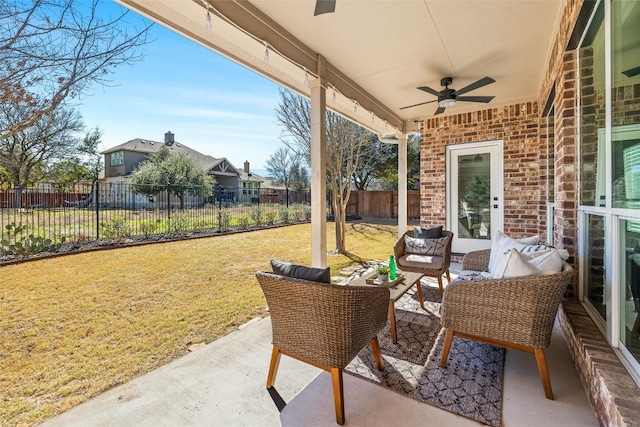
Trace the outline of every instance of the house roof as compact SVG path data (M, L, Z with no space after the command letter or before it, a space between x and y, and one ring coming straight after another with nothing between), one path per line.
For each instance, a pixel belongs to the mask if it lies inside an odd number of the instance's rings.
M239 171L240 179L241 181L248 182L261 182L261 183L265 181L265 180L266 179L259 175L252 172L248 173L243 171Z
M269 177L266 178L265 177L261 187L265 189L280 190L285 190L286 188L283 184L275 183L277 182L273 179Z
M119 151L127 151L148 154L160 151L164 146L171 151L183 153L195 159L200 166L206 171L209 171L227 159L223 158L215 158L209 155L203 154L177 141L170 145L160 142L147 139L136 138L116 146L103 151L102 154L107 154ZM237 172L235 168L231 167Z

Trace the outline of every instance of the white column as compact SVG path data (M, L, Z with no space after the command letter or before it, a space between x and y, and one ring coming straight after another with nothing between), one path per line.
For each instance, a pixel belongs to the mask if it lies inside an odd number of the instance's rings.
M312 267L319 268L325 268L327 264L326 212L326 100L325 95L326 91L321 78L310 81L311 95L311 216L312 233L311 237L312 255ZM319 56L319 68L322 61Z
M399 134L398 139L398 238L402 236L405 232L407 227L407 134Z

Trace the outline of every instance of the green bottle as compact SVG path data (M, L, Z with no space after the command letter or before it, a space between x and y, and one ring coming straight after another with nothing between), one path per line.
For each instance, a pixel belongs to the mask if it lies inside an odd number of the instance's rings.
M394 255L390 255L389 262L389 278L391 282L397 278L396 265Z

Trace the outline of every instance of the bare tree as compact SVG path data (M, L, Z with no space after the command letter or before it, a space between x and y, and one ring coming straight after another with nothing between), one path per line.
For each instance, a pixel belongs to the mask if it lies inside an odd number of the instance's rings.
M347 253L345 240L346 232L346 208L350 196L354 171L360 167L360 160L361 148L371 132L335 113L328 110L326 114L327 132L327 178L331 195L331 203L335 217L336 229L335 233L336 241L335 252L343 254ZM280 101L276 110L277 120L284 128L282 139L285 144L309 161L311 144L310 125L310 103L306 98L288 91L280 89Z
M279 147L269 158L266 162L266 167L274 181L278 184L285 186L286 202L286 206L289 207L289 190L292 186L297 173L299 174L300 166L301 156L288 147Z
M5 140L51 115L65 100L78 97L92 84L109 84L109 74L117 66L141 59L136 49L146 43L146 33L151 24L144 24L140 30L134 28L131 34L126 28L126 18L129 12L123 10L118 16L105 18L97 11L101 1L80 2L71 0L3 0L0 4L0 104L9 105L22 112L19 121L0 121L0 141Z
M46 168L53 163L76 155L83 142L77 135L85 128L80 115L76 110L68 108L58 108L50 113L49 117L42 117L27 128L14 132L4 140L0 140L0 166L6 170L11 180L16 187L25 187L27 183L44 179ZM0 121L19 122L25 112L15 109L9 104L0 104Z
M381 168L388 163L390 159L395 159L397 164L397 146L392 144L384 143L379 140L377 135L369 132L362 145L360 160L362 166L354 171L353 182L356 190L366 190L371 182L376 178L380 177Z

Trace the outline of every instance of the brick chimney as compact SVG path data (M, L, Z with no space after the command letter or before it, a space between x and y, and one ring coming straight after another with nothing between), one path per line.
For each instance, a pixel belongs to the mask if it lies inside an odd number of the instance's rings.
M247 161L245 161L244 164L244 172L248 174L250 171L250 163Z
M164 138L165 145L170 146L172 146L173 145L175 141L174 138L174 134L169 131L165 133Z

